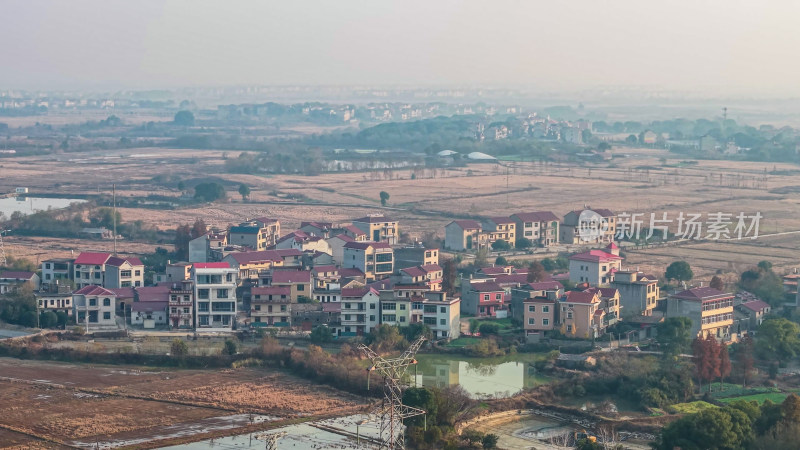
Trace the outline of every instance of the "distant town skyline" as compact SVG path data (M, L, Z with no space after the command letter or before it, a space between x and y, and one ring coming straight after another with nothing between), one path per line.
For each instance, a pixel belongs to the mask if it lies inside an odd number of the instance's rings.
M800 62L792 56L800 41L800 33L794 32L794 18L800 16L800 4L788 1L757 2L708 0L704 1L642 2L637 0L556 2L507 0L495 1L342 1L266 2L152 1L138 2L89 0L76 2L10 0L4 3L9 18L0 29L0 59L5 67L0 73L0 89L142 89L253 84L324 85L391 85L530 86L543 90L572 90L608 86L629 86L725 95L755 96L800 95L795 77L800 71Z

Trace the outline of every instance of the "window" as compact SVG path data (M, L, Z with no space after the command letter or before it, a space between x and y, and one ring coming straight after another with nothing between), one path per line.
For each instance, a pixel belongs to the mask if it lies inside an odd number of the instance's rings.
M90 298L89 301L89 306L97 306L97 299L93 298Z
M435 314L437 310L435 305L424 305L423 309L424 313L431 313Z
M568 325L567 328L567 332L571 333L572 331L572 325Z
M535 325L535 318L532 318L532 317L528 319L528 325Z
M131 271L129 270L124 270L120 272L120 276L123 277L131 277Z
M141 271L139 270L136 270L134 273L136 277L141 276Z
M405 316L400 316L400 320L398 320L402 323L403 323L407 320L405 320Z
M104 298L103 301L103 306L107 306L105 307L111 306L111 302L110 298Z
M542 306L542 312L545 313L549 313L549 306Z
M369 318L370 321L375 321L376 319L375 320L375 315L370 315Z
M495 300L502 300L502 294L495 294Z
M567 318L570 319L574 318L573 317L573 313L572 312L568 312L567 314Z
M261 305L255 305L254 308L255 311L261 311Z
M446 325L446 319L440 319L439 321L442 326Z
M536 306L534 305L529 305L528 307L528 311L531 312L536 312Z
M400 310L402 311L406 310L406 304L400 304L399 307Z
M349 321L350 319L351 321L351 315L349 314L345 314L345 320Z
M209 310L209 303L207 302L199 302L198 305L198 311L201 312L208 312Z
M542 321L542 325L544 326L548 326L549 324L549 319L545 318Z
M203 326L207 326L209 323L209 317L207 316L200 316L199 319L199 325Z
M209 289L198 289L198 298L201 299L209 299Z
M177 312L177 308L173 307L171 309L171 313L174 314L178 313Z
M384 304L383 305L383 309L386 310L396 310L396 304L394 303L386 303Z
M436 318L432 317L426 317L424 318L423 319L423 323L427 325L436 325Z
M109 312L104 312L103 315L103 319L106 320L110 320L111 318L111 313Z
M297 291L305 291L305 287L304 284L298 284L297 287Z
M94 278L96 279L100 279L101 277L101 273L99 272L95 272L94 274Z
M374 303L370 303L369 308L369 309L374 310L376 309L376 304Z
M217 298L223 299L227 299L228 297L228 289L217 289Z
M396 320L396 315L394 314L386 314L382 316L382 321L385 322L395 322Z

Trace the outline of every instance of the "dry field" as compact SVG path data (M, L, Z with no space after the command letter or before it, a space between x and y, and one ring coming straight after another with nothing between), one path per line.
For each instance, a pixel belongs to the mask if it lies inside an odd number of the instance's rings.
M10 444L23 444L33 440L12 430L38 437L43 442L49 440L77 445L87 442L132 442L138 440L168 437L182 430L196 430L200 427L236 428L250 425L253 414L265 421L279 421L294 417L309 417L342 414L359 409L362 405L360 398L327 387L314 385L283 373L264 369L153 371L121 366L109 367L29 361L1 358L0 366L0 402L3 406L3 413L0 417L0 433L6 433ZM4 435L0 434L0 442L5 443Z
M378 191L387 191L391 196L386 212L400 220L402 229L415 237L429 231L444 235L444 225L455 217L505 215L528 210L551 210L560 215L586 205L631 213L665 213L674 220L679 213L762 213L760 234L800 230L800 172L795 165L785 164L720 161L701 161L695 165L678 164L683 160L658 149L618 149L628 157L614 159L611 163L584 164L521 162L506 162L501 165L477 164L466 167L424 172L411 180L411 170L396 170L388 180L380 170L377 178L367 173L340 173L314 177L295 175L264 176L221 173L224 150L205 151L144 148L113 152L100 152L0 160L0 190L9 190L18 185L30 186L32 192L91 193L110 190L110 185L116 182L120 196L149 194L178 195L177 190L155 185L150 181L155 175L179 175L190 187L197 180L211 176L229 183L229 200L205 207L178 210L120 209L124 220L141 219L164 230L202 218L209 224L222 227L246 218L265 215L281 218L284 230L292 230L304 219L341 223L380 209ZM752 259L773 258L779 269L792 267L792 253L770 246L772 241L760 239L755 247L751 244L700 244L664 249L652 253L640 252L629 263L658 266L669 260L697 257L701 274L737 268L749 262L748 252L753 251ZM251 203L242 203L235 186L243 181L252 187ZM288 194L302 194L320 205L287 202ZM781 245L795 249L791 239ZM236 157L239 152L229 151L228 157Z

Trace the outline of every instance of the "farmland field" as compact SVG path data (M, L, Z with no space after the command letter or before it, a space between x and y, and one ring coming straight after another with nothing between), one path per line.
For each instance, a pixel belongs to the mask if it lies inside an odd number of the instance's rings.
M279 217L285 232L297 228L303 219L343 223L368 213L385 212L400 221L401 230L413 238L432 231L443 238L445 225L455 218L514 214L519 211L550 210L561 216L571 210L586 206L630 213L665 213L674 220L679 213L762 213L759 232L763 236L756 241L698 242L679 246L628 251L626 264L658 272L675 259L691 260L696 276L707 279L718 271L731 274L769 257L779 272L793 267L800 242L795 234L763 235L800 231L800 198L790 194L800 189L800 180L795 165L711 160L688 164L667 151L648 149L613 149L618 157L609 162L587 163L519 161L422 170L398 169L387 172L335 172L313 177L293 174L271 175L224 174L224 158L237 156L222 149L213 151L142 148L125 150L3 159L0 192L27 185L32 193L93 194L110 192L111 183L116 183L119 198L152 194L178 198L181 194L172 184L153 181L158 175L179 177L189 188L201 180L214 179L228 187L228 200L210 205L171 209L119 208L124 221L139 219L164 231L202 217L207 223L221 228L253 216ZM64 256L68 250L83 251L111 244L95 241L28 240L12 235L6 239L14 254L27 257ZM235 191L239 183L247 183L252 189L251 202L244 203ZM150 251L154 247L123 243L123 251ZM380 206L379 190L391 194L387 208Z

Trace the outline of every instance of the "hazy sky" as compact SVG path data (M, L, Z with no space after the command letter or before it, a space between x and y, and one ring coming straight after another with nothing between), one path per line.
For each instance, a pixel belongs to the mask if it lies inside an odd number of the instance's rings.
M135 88L246 84L425 84L492 85L515 84L567 90L606 85L633 85L672 89L709 89L745 93L800 93L800 31L796 22L800 16L800 0L745 1L727 0L482 0L368 0L204 1L90 0L3 0L0 6L0 88L126 87Z

